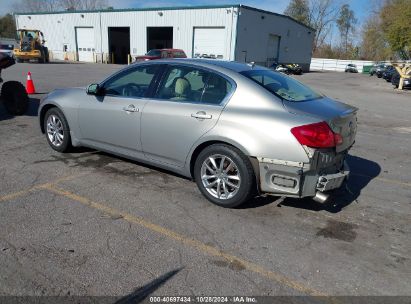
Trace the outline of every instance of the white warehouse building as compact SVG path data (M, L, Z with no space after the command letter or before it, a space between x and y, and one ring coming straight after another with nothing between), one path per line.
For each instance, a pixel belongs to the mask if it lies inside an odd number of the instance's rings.
M94 62L102 62L127 63L128 55L132 57L145 54L151 49L166 48L183 49L188 57L208 57L245 62L254 62L261 65L269 65L274 62L285 63L298 63L307 71L311 62L312 46L315 33L313 29L287 16L242 5L223 5L215 6L166 7L158 8L101 10L97 11L69 11L50 13L23 13L15 15L17 29L36 29L42 31L52 58Z

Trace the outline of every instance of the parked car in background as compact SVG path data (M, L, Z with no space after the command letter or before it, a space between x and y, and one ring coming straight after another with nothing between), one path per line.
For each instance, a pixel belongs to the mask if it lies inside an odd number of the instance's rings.
M12 44L0 44L0 53L3 53L11 57L15 57L13 55L14 45Z
M400 79L400 75L395 69L395 71L392 76L391 83L393 84L395 88L398 88L399 86ZM410 89L411 89L411 79L404 79L403 88Z
M378 78L381 78L383 73L385 70L387 66L388 65L383 64L379 64L381 65L378 65L376 69L375 74Z
M386 67L386 64L381 63L377 63L372 66L369 72L370 76L377 75L377 76L380 75L379 78L382 77L382 74Z
M372 76L375 74L376 74L377 70L380 65L378 64L373 64L371 68L370 67L369 75Z
M348 64L345 68L345 72L356 73L358 73L358 70L356 65L354 64Z
M149 51L149 52L142 56L137 56L136 59L137 62L142 61L146 61L159 59L166 58L187 58L187 57L184 51L180 49L153 49Z
M396 73L396 71L395 67L394 67L390 65L391 66L387 66L382 74L382 78L386 80L387 82L391 82L392 77L394 73L395 71Z
M300 198L311 197L320 202L325 202L328 196L326 192L341 187L350 173L345 160L349 150L355 142L357 126L357 108L325 97L289 76L256 65L208 59L169 60L157 60L130 65L99 83L92 84L85 88L60 89L52 92L40 103L38 115L41 129L51 148L59 152L68 152L71 146L87 146L164 168L195 180L200 191L209 201L224 207L237 207L260 193Z

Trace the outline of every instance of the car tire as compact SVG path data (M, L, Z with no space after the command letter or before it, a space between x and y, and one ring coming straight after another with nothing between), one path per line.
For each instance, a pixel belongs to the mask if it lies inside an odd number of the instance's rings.
M7 111L12 115L23 115L27 111L29 102L29 98L25 88L20 82L14 81L8 81L3 84L1 91L1 95L4 102L4 105Z
M249 159L239 150L231 146L224 144L215 144L205 148L198 156L195 162L194 171L194 177L198 187L202 194L211 202L222 207L231 208L237 207L241 205L251 198L256 193L255 176L254 171ZM208 178L203 177L208 176Z
M55 107L48 110L45 115L43 123L46 137L48 142L52 149L61 153L69 152L72 148L71 142L70 129L67 121L64 115L60 109Z

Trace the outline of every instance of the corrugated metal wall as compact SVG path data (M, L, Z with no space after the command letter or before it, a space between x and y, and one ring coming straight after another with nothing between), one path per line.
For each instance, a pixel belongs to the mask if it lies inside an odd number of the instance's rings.
M311 62L312 47L314 36L314 31L294 21L283 16L280 16L242 7L241 9L237 31L237 35L236 60L241 61L246 57L247 63L252 61L265 66L269 61L270 56L267 53L270 36L271 35L280 37L279 54L279 63L297 63L303 65L307 71Z
M231 13L225 8L215 8L211 9L197 9L146 11L122 12L102 13L103 45L103 52L107 52L108 42L107 28L115 26L130 26L130 35L131 53L135 55L147 53L147 27L160 27L164 26L173 27L173 47L183 49L186 53L188 57L191 57L193 44L193 27L213 27L220 26L225 27L226 33L227 41L231 41L232 25L232 18ZM227 59L230 59L231 48L227 47L227 53L223 56Z
M68 52L76 52L76 46L75 27L93 27L95 31L95 47L96 53L108 53L108 27L130 27L130 51L133 56L147 53L147 27L156 26L164 26L173 27L173 47L183 49L188 57L192 57L193 39L193 27L224 27L226 31L227 43L226 53L223 59L233 59L234 53L235 31L237 15L233 12L236 8L230 7L226 8L205 8L199 9L123 11L84 13L69 13L21 15L15 15L18 28L39 29L44 33L47 45L56 58L64 57L63 50L64 44L68 44Z
M68 53L72 53L76 52L76 46L75 27L93 27L95 32L95 48L97 53L101 52L101 44L100 35L101 31L100 26L100 13L66 13L37 15L16 15L17 28L36 29L41 30L44 34L46 42L46 45L53 54L56 59L64 59L63 45L68 44Z

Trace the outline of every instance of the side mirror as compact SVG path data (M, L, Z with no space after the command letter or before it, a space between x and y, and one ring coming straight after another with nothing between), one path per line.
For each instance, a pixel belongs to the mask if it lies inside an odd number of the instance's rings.
M90 84L87 88L86 90L87 94L92 95L100 95L101 91L101 89L99 85L100 84Z

